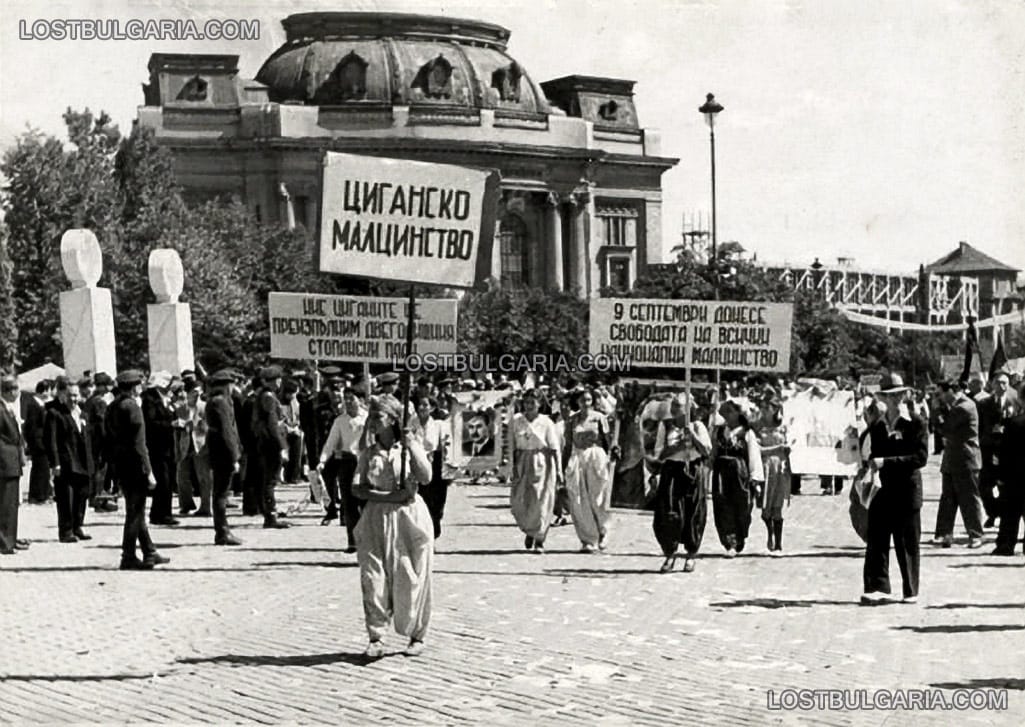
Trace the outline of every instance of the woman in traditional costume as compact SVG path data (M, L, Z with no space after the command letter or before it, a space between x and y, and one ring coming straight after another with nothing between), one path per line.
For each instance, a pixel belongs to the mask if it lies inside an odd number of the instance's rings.
M355 530L365 618L370 641L365 653L369 658L378 658L384 654L382 640L390 621L394 621L395 631L411 639L404 653L410 657L422 653L431 613L431 578L434 530L430 513L423 499L417 496L418 486L431 481L431 468L424 450L413 433L401 433L402 406L393 396L387 395L373 398L367 422L368 444L360 455L357 466L358 484L353 487L354 495L367 501ZM401 437L405 443L404 458Z
M694 405L687 393L679 393L673 397L670 406L670 418L658 423L654 454L661 464L658 486L654 500L653 530L665 557L660 571L666 574L674 569L681 541L687 553L683 570L688 573L694 570L696 557L704 532L707 510L702 463L711 451L711 441L706 427L701 421L689 419Z
M786 428L782 421L781 404L771 398L764 403L757 436L760 447L764 477L764 488L762 507L762 518L766 526L768 538L767 547L771 555L782 555L783 506L789 504L791 492L791 475L789 465L789 450Z
M607 530L611 495L610 448L607 417L593 408L593 396L590 391L584 390L578 396L577 403L578 409L566 420L566 435L568 455L566 459L565 480L573 524L582 545L582 552L592 553L597 549L604 550L607 544Z
M714 442L712 487L714 522L727 556L731 558L743 551L750 527L751 515L756 492L764 481L761 452L756 435L751 427L742 403L732 397L723 402L718 410L725 423L717 428Z
M510 495L510 507L517 525L525 534L525 549L539 553L544 553L544 543L552 520L556 489L562 478L560 444L556 424L547 416L540 413L540 395L534 390L527 390L522 399L523 412L513 415L510 426L512 445L512 483Z

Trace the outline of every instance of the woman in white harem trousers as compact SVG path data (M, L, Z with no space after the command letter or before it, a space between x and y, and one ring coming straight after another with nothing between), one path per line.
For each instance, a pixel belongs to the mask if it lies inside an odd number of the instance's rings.
M573 524L582 545L581 552L593 552L597 549L604 550L607 544L607 533L612 484L610 461L608 453L610 445L607 421L605 416L592 408L594 395L585 389L578 397L578 410L571 415L566 423L567 457L564 477L568 494Z
M410 656L421 654L431 614L431 577L434 535L432 520L426 502L417 494L418 486L430 482L431 468L423 448L412 433L402 434L399 429L402 416L401 404L392 396L381 396L372 400L367 425L370 435L367 446L360 455L357 467L358 484L353 486L354 495L367 501L354 532L356 541L365 619L370 642L366 650L367 657L376 658L383 655L382 639L390 621L394 622L395 631L411 639L404 653ZM402 451L400 436L405 438L407 468L404 488L400 486Z

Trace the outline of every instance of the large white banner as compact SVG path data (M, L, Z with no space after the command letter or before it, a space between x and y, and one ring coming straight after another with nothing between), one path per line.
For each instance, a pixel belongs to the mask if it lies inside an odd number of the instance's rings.
M777 372L789 371L793 308L791 304L751 302L654 299L605 298L592 300L590 304L589 349L592 355L603 354L628 360L634 367L662 367Z
M364 362L390 362L406 355L406 331L408 315L408 299L271 292L268 300L272 357L286 359ZM450 299L424 299L416 302L415 311L413 353L455 353L457 338L457 301Z
M496 173L460 166L327 152L324 158L319 243L319 267L320 271L364 277L469 288L488 276L490 269L499 181Z

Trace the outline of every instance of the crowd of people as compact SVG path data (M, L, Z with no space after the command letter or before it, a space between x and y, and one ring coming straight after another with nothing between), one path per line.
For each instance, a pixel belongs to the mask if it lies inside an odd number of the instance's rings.
M41 382L34 392L21 392L13 375L0 377L0 551L10 555L30 545L17 535L18 480L29 460L29 500L54 502L60 543L85 541L87 509L116 510L119 496L125 504L120 568L146 571L169 561L154 546L148 526L174 527L182 516L211 517L214 545L231 547L242 543L230 527L229 510L262 517L264 529L288 528L288 514L279 510L275 493L279 483L309 482L311 498L325 507L321 525L341 524L347 552L358 554L370 656L382 654L381 641L390 621L409 641L407 653L420 654L430 620L431 566L452 476L450 415L459 404L458 392L505 390L503 447L510 490L510 509L528 551L543 554L552 528L571 520L582 553L609 549L614 471L622 453L625 402L650 392L639 384L599 378L585 381L528 376L526 381L418 378L405 393L394 371L368 380L333 367L290 373L269 365L250 378L228 369L210 375L127 372ZM885 375L875 391L858 390L860 468L850 487L852 523L866 541L863 603L876 604L890 595L889 550L894 549L902 577L904 602L914 602L918 595L922 492L920 471L929 456L929 431L942 451L942 488L934 542L950 548L958 509L973 549L980 544L984 528L1001 521L995 554L1013 554L1025 504L1025 416L1009 374L999 371L984 390L979 380L940 383L932 392L915 391L894 375ZM789 382L751 380L672 393L645 459L656 474L649 502L655 539L664 556L661 573L673 572L683 549L683 572L694 571L711 502L714 527L727 558L744 553L755 509L761 510L770 555L782 553L784 509L801 482L789 466L790 441L782 414Z

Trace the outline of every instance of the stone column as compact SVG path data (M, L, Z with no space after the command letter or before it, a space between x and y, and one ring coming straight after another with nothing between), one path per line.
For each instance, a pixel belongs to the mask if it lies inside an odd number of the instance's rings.
M592 286L589 276L590 271L589 260L588 241L590 194L578 192L571 197L574 206L571 233L569 286L582 298L588 297Z
M494 280L494 284L496 288L501 287L501 216L496 221L495 226L491 262L491 276Z
M562 291L564 282L563 273L562 213L561 200L558 194L554 192L549 192L546 199L547 203L546 214L547 237L546 256L546 287L552 291Z
M180 257L174 249L155 249L149 254L148 271L150 285L158 302L147 306L150 370L179 374L183 371L195 369L190 305L177 302L183 288L184 274Z
M279 183L278 187L279 207L279 220L290 230L295 228L295 213L289 191L284 183Z
M60 292L59 301L64 368L68 376L78 379L85 371L102 372L116 376L115 341L111 294L109 289L96 287L102 272L102 252L93 231L85 229L72 229L65 232L61 240L61 255L62 267L72 286L72 290Z

